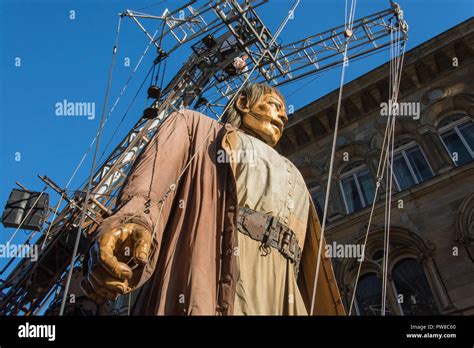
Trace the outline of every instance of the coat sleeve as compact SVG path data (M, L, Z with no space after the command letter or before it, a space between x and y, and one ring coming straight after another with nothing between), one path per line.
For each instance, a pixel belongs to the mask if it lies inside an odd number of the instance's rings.
M121 226L126 223L134 223L144 225L152 234L154 230L152 251L149 262L145 267L136 287L140 286L149 279L155 268L162 239L164 228L168 220L179 183L177 184L175 189L170 191L170 185L174 184L182 172L189 157L189 152L192 134L189 125L189 118L196 114L187 110L180 112L174 112L164 121L157 132L137 159L122 189L117 211L111 216L104 220L99 229L97 235Z
M324 252L326 248L325 240L323 240L321 258L314 310L310 315L345 315L345 310L343 306L330 258L326 257ZM308 222L308 228L301 261L302 286L303 288L302 293L305 299L305 302L309 312L312 300L318 252L321 235L321 226L314 205L310 198L310 208Z

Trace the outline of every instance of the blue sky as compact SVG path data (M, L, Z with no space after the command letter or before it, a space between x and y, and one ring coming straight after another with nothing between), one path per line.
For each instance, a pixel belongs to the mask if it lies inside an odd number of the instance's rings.
M112 49L118 18L117 13L127 9L137 10L161 2L156 0L93 0L74 1L38 0L0 0L1 29L0 34L0 113L1 117L0 162L0 207L2 211L11 189L17 180L31 190L41 190L44 185L36 178L38 174L49 176L61 186L65 185L98 129L105 92ZM399 0L410 28L408 50L473 16L473 0ZM294 19L288 23L281 36L283 44L344 24L344 0L301 0ZM116 98L147 43L146 37L129 18L123 20L116 67L113 79L109 107ZM287 99L297 109L338 87L340 70L336 69L325 74ZM104 131L103 147L107 142L146 73L154 56L152 48L129 86L129 90L113 114ZM95 119L89 120L85 117L59 117L55 115L55 103L65 100L76 102L95 102ZM287 0L271 0L271 4L260 8L259 13L269 28L274 32L294 2ZM351 64L346 73L346 83L388 61L389 52L385 51L377 55ZM142 92L115 138L114 145L125 134L141 115L145 105L145 92ZM356 11L356 18L380 11L389 7L389 0L358 0ZM159 15L167 8L174 9L184 1L167 0L141 11ZM182 50L167 65L167 79L180 68L190 50ZM90 154L70 187L78 188L90 170L92 154ZM0 243L4 243L14 230L0 227ZM302 85L294 84L283 92L288 93ZM25 240L26 234L21 231L15 241ZM130 57L131 67L124 66L125 57ZM21 67L15 67L15 58L21 58ZM151 31L155 22L145 21ZM75 19L70 19L70 10L75 11ZM15 155L19 152L22 160L16 162ZM56 202L58 196L52 192L52 201ZM0 267L6 261L0 259Z

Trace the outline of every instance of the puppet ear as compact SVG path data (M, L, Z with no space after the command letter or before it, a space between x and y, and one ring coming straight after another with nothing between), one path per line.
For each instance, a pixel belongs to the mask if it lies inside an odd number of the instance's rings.
M240 95L237 99L235 103L235 106L238 111L242 114L245 114L249 112L250 110L250 108L248 100L246 96L242 95Z

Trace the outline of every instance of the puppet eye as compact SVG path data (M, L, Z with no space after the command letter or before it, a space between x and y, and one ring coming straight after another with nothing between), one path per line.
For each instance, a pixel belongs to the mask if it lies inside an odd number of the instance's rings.
M281 105L278 103L274 101L270 101L269 104L275 105L278 111L282 110L281 109Z

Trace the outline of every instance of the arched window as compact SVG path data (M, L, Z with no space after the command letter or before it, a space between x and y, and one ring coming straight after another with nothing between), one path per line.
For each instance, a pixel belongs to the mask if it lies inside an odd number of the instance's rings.
M392 277L397 294L397 298L403 311L402 315L427 315L440 314L423 269L417 260L413 259L403 259L395 264L392 270Z
M447 118L440 123L438 130L441 140L453 162L457 166L461 165L470 161L474 158L474 122L468 117L463 116L465 115L456 114Z
M369 233L364 252L365 260L357 283L355 278L358 274L359 261L354 259L342 262L336 268L340 278L342 293L348 309L354 295L354 300L351 315L382 315L382 285L384 277L387 281L386 288L385 315L436 315L447 309L451 308L451 302L436 269L435 262L429 254L430 247L416 234L407 230L394 228L390 233L391 239L388 258L385 263L383 247L385 228L381 227ZM419 259L419 255L429 252L423 260ZM362 237L353 242L363 243ZM386 273L384 269L385 264L388 268ZM355 287L355 295L352 291Z
M363 208L372 203L375 190L374 181L370 172L366 165L360 162L345 167L341 173L340 187L343 194L343 197L347 213L351 213Z
M358 315L364 315L371 316L380 315L381 308L382 294L382 283L380 278L374 273L367 273L359 278L356 294L356 307Z
M396 185L399 191L405 190L430 178L433 177L433 172L427 161L425 156L420 147L414 141L408 140L398 142L398 143L394 152L393 162L394 178Z

